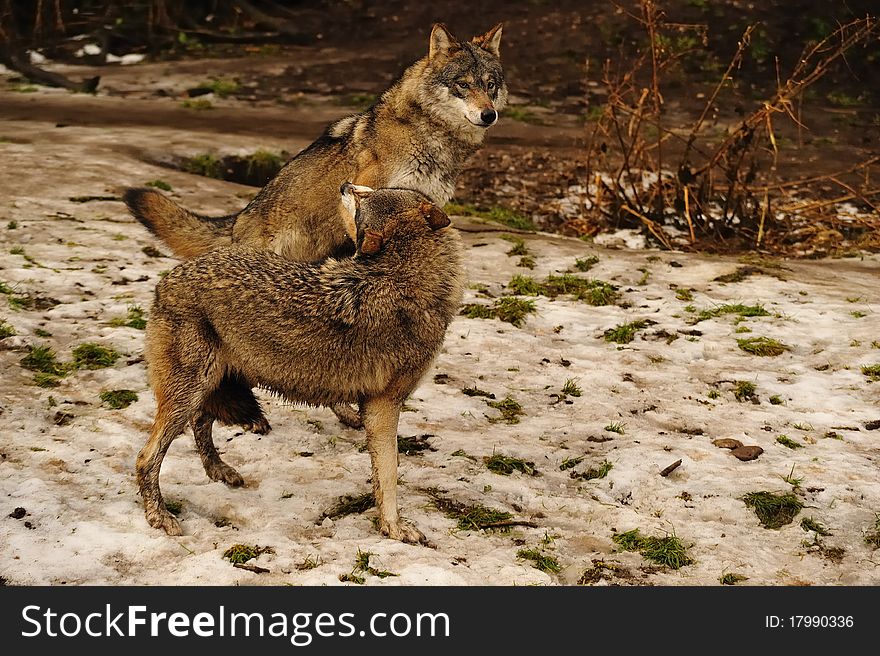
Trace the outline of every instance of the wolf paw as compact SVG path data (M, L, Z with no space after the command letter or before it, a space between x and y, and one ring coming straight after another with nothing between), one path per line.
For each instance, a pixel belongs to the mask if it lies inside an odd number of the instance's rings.
M380 521L380 532L390 538L411 544L422 544L426 546L431 546L431 544L423 533L415 527L400 520L394 523Z
M331 408L341 423L348 427L355 429L362 429L364 426L363 420L358 410L346 404L335 404Z
M252 423L240 425L243 429L243 430L262 435L268 434L272 429L271 425L265 417L261 417Z
M148 522L152 527L162 529L170 536L177 536L182 535L182 529L179 522L169 511L163 509L151 512L146 510L146 517Z
M212 481L221 481L231 487L239 487L244 485L244 479L236 470L227 464L222 462L218 462L206 468L206 472Z

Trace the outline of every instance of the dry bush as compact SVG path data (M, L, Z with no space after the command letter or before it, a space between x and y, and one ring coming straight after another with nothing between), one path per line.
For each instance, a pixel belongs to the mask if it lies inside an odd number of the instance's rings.
M601 78L608 98L588 130L586 161L587 179L581 198L582 212L594 221L612 227L638 227L662 247L708 248L716 251L726 243L731 249L768 246L770 229L774 248L781 249L827 231L845 230L860 240L859 246L880 248L880 185L870 182L880 156L858 163L845 171L804 179L782 180L777 170L780 149L776 121L790 121L800 131L800 106L807 90L853 49L878 37L878 20L870 16L843 24L823 40L808 44L793 69L785 76L777 69L776 91L743 117L738 127L718 134L716 122L720 104L726 102L757 25L746 28L734 54L692 125L674 125L666 115L662 90L664 78L674 71L681 58L705 43L705 26L670 24L652 0L640 0L641 15L631 17L643 25L647 38L645 47L625 66L606 61ZM833 184L842 190L833 199L806 198L802 195L819 182ZM835 204L851 200L865 212L846 222L835 215Z

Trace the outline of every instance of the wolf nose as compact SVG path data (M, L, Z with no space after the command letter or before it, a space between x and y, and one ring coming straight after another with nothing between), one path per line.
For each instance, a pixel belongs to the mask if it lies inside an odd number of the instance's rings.
M482 122L487 125L492 125L498 119L498 114L496 110L492 109L482 109L480 116Z

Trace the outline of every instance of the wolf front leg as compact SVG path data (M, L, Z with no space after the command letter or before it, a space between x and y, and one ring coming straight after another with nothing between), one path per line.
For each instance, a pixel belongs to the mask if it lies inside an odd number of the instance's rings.
M387 397L366 400L363 406L368 449L371 458L373 490L379 514L379 528L381 533L391 538L414 544L427 542L425 536L413 526L404 523L398 515L397 496L397 468L398 460L397 431L401 402Z

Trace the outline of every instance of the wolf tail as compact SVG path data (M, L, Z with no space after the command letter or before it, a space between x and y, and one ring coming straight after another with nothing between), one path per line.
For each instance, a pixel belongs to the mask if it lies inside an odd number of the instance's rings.
M195 257L224 245L231 243L233 225L237 215L231 215L220 217L207 217L188 211L157 191L151 189L133 188L124 192L123 199L131 214L151 232L169 246L175 255L185 259Z

